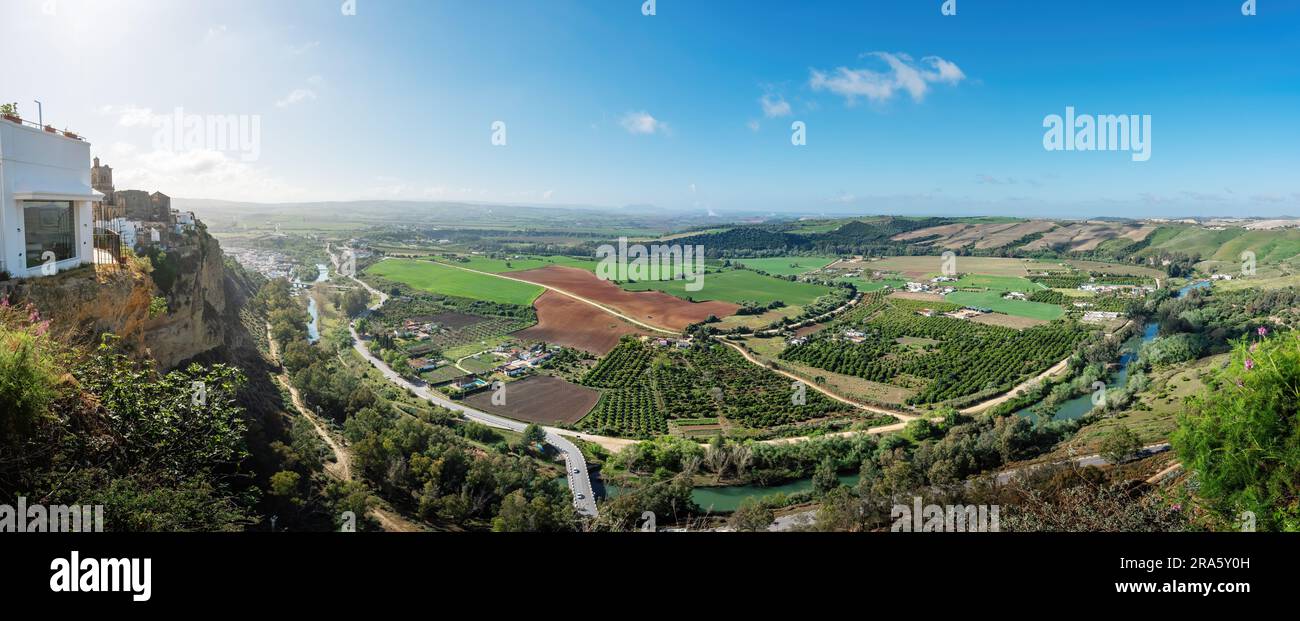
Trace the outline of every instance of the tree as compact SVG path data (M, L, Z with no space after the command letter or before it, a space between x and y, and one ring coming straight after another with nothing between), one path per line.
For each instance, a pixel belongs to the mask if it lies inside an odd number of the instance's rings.
M1141 442L1137 435L1124 425L1117 425L1103 440L1100 448L1102 457L1109 463L1116 464L1127 460L1134 456L1141 448Z
M365 311L368 307L370 299L369 293L363 287L356 287L345 293L343 297L343 309L346 315L350 317L355 317Z
M766 531L775 519L774 512L757 501L752 497L746 497L728 520L728 525L735 530L743 532L761 532Z
M812 479L814 490L817 495L823 495L839 487L840 483L835 462L829 457L825 457L818 465L815 469Z
M525 429L523 433L523 441L530 446L535 445L544 445L545 441L545 432L542 427L536 424L529 424Z
M271 495L282 499L295 506L303 503L299 496L299 489L301 481L301 476L297 472L289 471L280 471L273 475L270 480L270 491Z

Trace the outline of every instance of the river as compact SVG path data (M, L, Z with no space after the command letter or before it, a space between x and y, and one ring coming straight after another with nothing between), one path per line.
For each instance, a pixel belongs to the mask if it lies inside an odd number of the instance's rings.
M1120 367L1107 384L1108 388L1125 387L1128 380L1130 364L1136 357L1142 345L1155 339L1158 333L1159 326L1155 323L1150 323L1145 326L1142 337L1134 337L1125 343L1123 355L1120 360ZM1052 420L1074 420L1086 415L1093 407L1092 394L1086 394L1062 403L1057 408ZM1190 283L1179 289L1175 295L1178 299L1186 296L1190 291L1211 286L1212 282L1203 280ZM1037 416L1037 406L1030 406L1017 412L1019 416L1032 417Z
M319 311L316 300L314 296L308 295L308 312L310 316L310 321L307 327L309 343L315 344L320 341L319 322ZM315 283L325 282L329 280L329 274L328 267L323 264L317 264L318 276L314 282Z

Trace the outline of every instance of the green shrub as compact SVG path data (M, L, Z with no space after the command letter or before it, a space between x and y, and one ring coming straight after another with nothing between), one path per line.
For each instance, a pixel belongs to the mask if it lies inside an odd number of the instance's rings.
M1189 400L1189 410L1179 417L1179 427L1171 439L1185 466L1195 473L1199 482L1198 492L1215 515L1227 523L1241 521L1243 512L1254 512L1258 529L1300 531L1300 423L1296 418L1300 403L1300 340L1293 333L1253 343L1238 342L1230 365L1208 380L1206 390Z
M56 389L57 373L47 350L42 344L43 338L26 331L18 331L0 327L0 439L14 439L27 434L36 420L47 413L49 405L57 395Z

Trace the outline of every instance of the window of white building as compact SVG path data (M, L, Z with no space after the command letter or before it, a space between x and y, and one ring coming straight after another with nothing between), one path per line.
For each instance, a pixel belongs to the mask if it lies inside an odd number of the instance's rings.
M23 201L23 208L25 224L24 228L26 239L26 267L33 268L51 261L57 262L77 257L73 205L71 201Z

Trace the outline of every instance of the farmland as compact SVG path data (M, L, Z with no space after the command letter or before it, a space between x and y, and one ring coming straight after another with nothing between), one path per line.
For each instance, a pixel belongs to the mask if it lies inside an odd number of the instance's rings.
M777 279L747 270L726 270L706 274L703 278L703 289L695 293L685 289L687 281L676 280L621 283L622 288L631 291L660 291L683 299L737 303L752 302L763 305L778 301L793 305L806 305L829 292L829 288L819 285Z
M418 326L419 335L400 336L392 341L395 347L413 357L421 357L442 355L456 357L480 351L489 343L494 343L506 335L533 325L535 320L532 308L447 297L415 291L403 291L403 295L390 300L383 308L373 312L368 321L372 333L385 335L405 329L408 321Z
M534 376L523 380L506 384L504 388L505 404L494 405L492 392L480 392L465 399L466 404L476 409L522 421L549 425L574 423L586 416L601 396L597 391L570 383L558 378L547 376Z
M1004 292L1000 290L988 290L981 292L958 291L945 296L946 301L964 306L989 309L995 312L1034 319L1049 321L1056 319L1065 314L1065 310L1061 306L1038 302L1003 298Z
M591 414L580 422L581 427L597 433L639 437L667 433L669 420L717 419L749 429L763 429L847 412L849 408L814 391L808 391L804 405L793 405L790 380L767 370L750 364L731 348L716 344L680 349L660 348L632 339L626 339L583 378L584 385L602 389L603 396Z
M442 262L452 265L490 273L505 273L537 269L550 266L562 266L594 271L597 263L592 259L583 259L564 256L512 256L508 258L493 258L469 255L453 259L438 259Z
M940 315L926 317L916 311L928 303L894 298L882 298L877 295L837 322L833 329L815 335L806 344L791 346L780 358L837 373L916 390L908 402L919 405L966 401L973 397L1004 391L1064 359L1087 333L1087 328L1067 320L1021 330L972 322ZM932 339L940 344L915 347L898 342L906 337ZM852 329L862 342L852 342L841 336ZM949 305L934 309L941 312L956 307Z
M377 263L369 268L366 273L409 285L414 288L445 295L528 307L543 291L541 287L475 273L436 263L412 260L389 260Z
M511 273L511 277L557 288L614 309L627 316L650 325L675 330L683 330L688 325L702 321L710 316L723 317L733 315L739 307L735 304L724 302L712 302L692 303L658 291L636 292L625 291L609 281L601 280L592 272L569 267L550 266L540 269Z
M649 332L585 303L552 291L548 291L535 301L538 318L538 325L516 333L516 337L525 340L536 340L571 347L599 355L604 355L617 346L621 337L631 334L644 334Z

